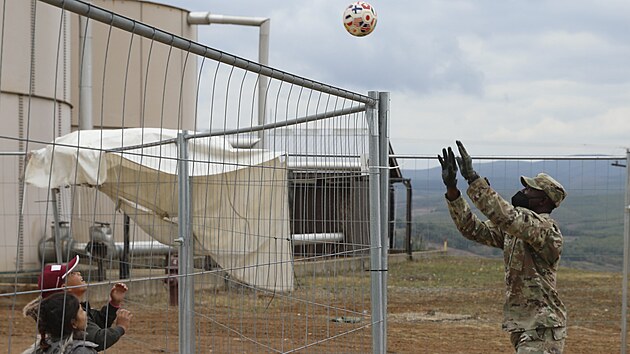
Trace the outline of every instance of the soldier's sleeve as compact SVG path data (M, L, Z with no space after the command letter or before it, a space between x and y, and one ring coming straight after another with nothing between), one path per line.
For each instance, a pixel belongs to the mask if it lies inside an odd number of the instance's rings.
M467 202L461 196L453 201L447 201L447 205L451 216L457 228L464 237L473 241L489 246L503 249L504 241L504 235L491 221L482 222L471 210Z
M562 247L562 236L558 227L552 219L544 217L528 209L513 206L490 187L486 180L482 178L478 178L469 187L467 193L471 200L484 215L498 227L511 235L520 239L528 244L545 260L551 265L559 259Z

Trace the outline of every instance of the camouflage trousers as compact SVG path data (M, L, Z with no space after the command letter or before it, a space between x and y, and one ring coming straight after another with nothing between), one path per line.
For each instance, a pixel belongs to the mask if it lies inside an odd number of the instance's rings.
M510 339L514 347L517 354L561 354L563 351L564 343L566 336L566 328L563 327L559 328L544 328L520 332L513 332Z

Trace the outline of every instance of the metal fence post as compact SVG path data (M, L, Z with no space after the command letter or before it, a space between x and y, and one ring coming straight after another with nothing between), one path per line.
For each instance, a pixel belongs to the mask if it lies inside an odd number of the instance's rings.
M372 331L373 353L377 354L381 353L385 353L384 327L383 298L383 286L381 274L382 270L382 264L381 251L382 247L381 228L380 178L379 163L379 140L378 107L375 105L369 105L366 110L366 114L369 130L369 200L370 218L369 222L370 232L370 248L371 292L372 322ZM379 94L375 91L370 91L368 95L372 98L377 98Z
M621 330L621 354L627 354L627 318L628 296L628 276L630 264L629 258L630 256L630 150L626 150L626 183L624 209L624 241L623 264L622 296Z
M178 134L177 140L178 152L178 229L180 244L179 262L178 271L180 276L179 289L179 353L195 353L194 332L194 284L192 276L194 263L193 242L191 228L191 224L192 218L190 214L190 205L191 201L190 194L190 182L188 166L188 148L187 131L183 131Z
M53 212L54 222L54 228L53 232L56 262L59 264L63 263L63 257L61 239L60 232L60 228L61 222L60 224L58 205L57 195L59 192L59 188L53 188L50 190L51 196L51 200Z
M379 155L380 177L380 201L381 207L379 208L381 216L381 269L380 273L382 281L382 297L381 297L383 316L383 347L386 353L387 345L387 275L388 265L389 229L390 222L389 218L390 202L389 198L390 194L389 172L389 126L390 96L389 92L379 92L378 118L379 130Z

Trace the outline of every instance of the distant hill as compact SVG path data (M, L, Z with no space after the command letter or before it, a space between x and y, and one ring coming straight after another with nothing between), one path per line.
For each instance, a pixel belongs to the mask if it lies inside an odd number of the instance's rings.
M625 191L626 175L625 168L611 165L615 161L605 160L564 160L528 161L500 160L499 161L478 163L473 166L481 176L487 177L493 186L499 186L498 190L517 190L522 188L519 181L521 175L533 176L540 172L546 172L562 183L565 188L573 194L588 194L617 193ZM436 167L431 169L417 170L403 170L403 176L412 179L412 186L426 186L430 190L443 190L443 185L441 179L441 167ZM460 175L459 182L465 183Z
M563 255L563 265L598 270L621 270L623 254L623 207L625 194L626 168L610 165L615 161L599 160L505 161L475 163L475 168L481 176L487 177L491 184L504 198L508 199L518 190L523 189L518 178L522 175L533 176L540 172L546 172L561 182L568 192L568 196L562 206L553 212L554 218L560 223L565 239ZM411 179L413 190L412 212L415 244L442 244L444 240L448 240L450 246L485 256L500 256L501 252L464 239L453 225L444 202L444 186L441 179L441 167L420 170L402 170L403 176ZM399 187L396 194L397 218L401 219L404 214L404 191ZM466 183L460 175L458 179L461 191L466 189Z

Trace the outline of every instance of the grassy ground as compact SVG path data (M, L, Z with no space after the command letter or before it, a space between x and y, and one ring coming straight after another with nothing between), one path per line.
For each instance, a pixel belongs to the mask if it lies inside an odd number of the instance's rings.
M393 353L504 353L511 352L508 335L500 330L504 289L502 261L472 257L451 257L447 256L394 264L389 267L388 308L389 327L388 336L388 349ZM569 323L569 336L566 342L565 353L612 353L620 351L621 275L617 273L589 272L562 267L558 274L558 286L560 295L568 309Z
M196 293L197 353L234 353L287 352L297 348L299 353L371 353L371 329L369 325L370 293L370 276L365 272L348 275L302 277L295 292L285 295L271 295L240 289ZM502 260L463 256L436 256L390 264L388 274L388 300L387 345L389 353L512 353L508 335L501 330L502 308L504 289ZM559 292L569 311L569 335L564 353L617 353L620 349L621 273L590 272L562 267L558 275ZM107 353L176 353L178 346L178 307L168 307L166 293L152 297L132 298L124 305L135 314L129 333ZM32 297L0 298L0 314L5 320L0 322L0 353L19 353L34 340L34 322L21 316L21 308ZM331 320L343 316L361 318L360 322L341 323ZM332 308L321 304L336 304Z

